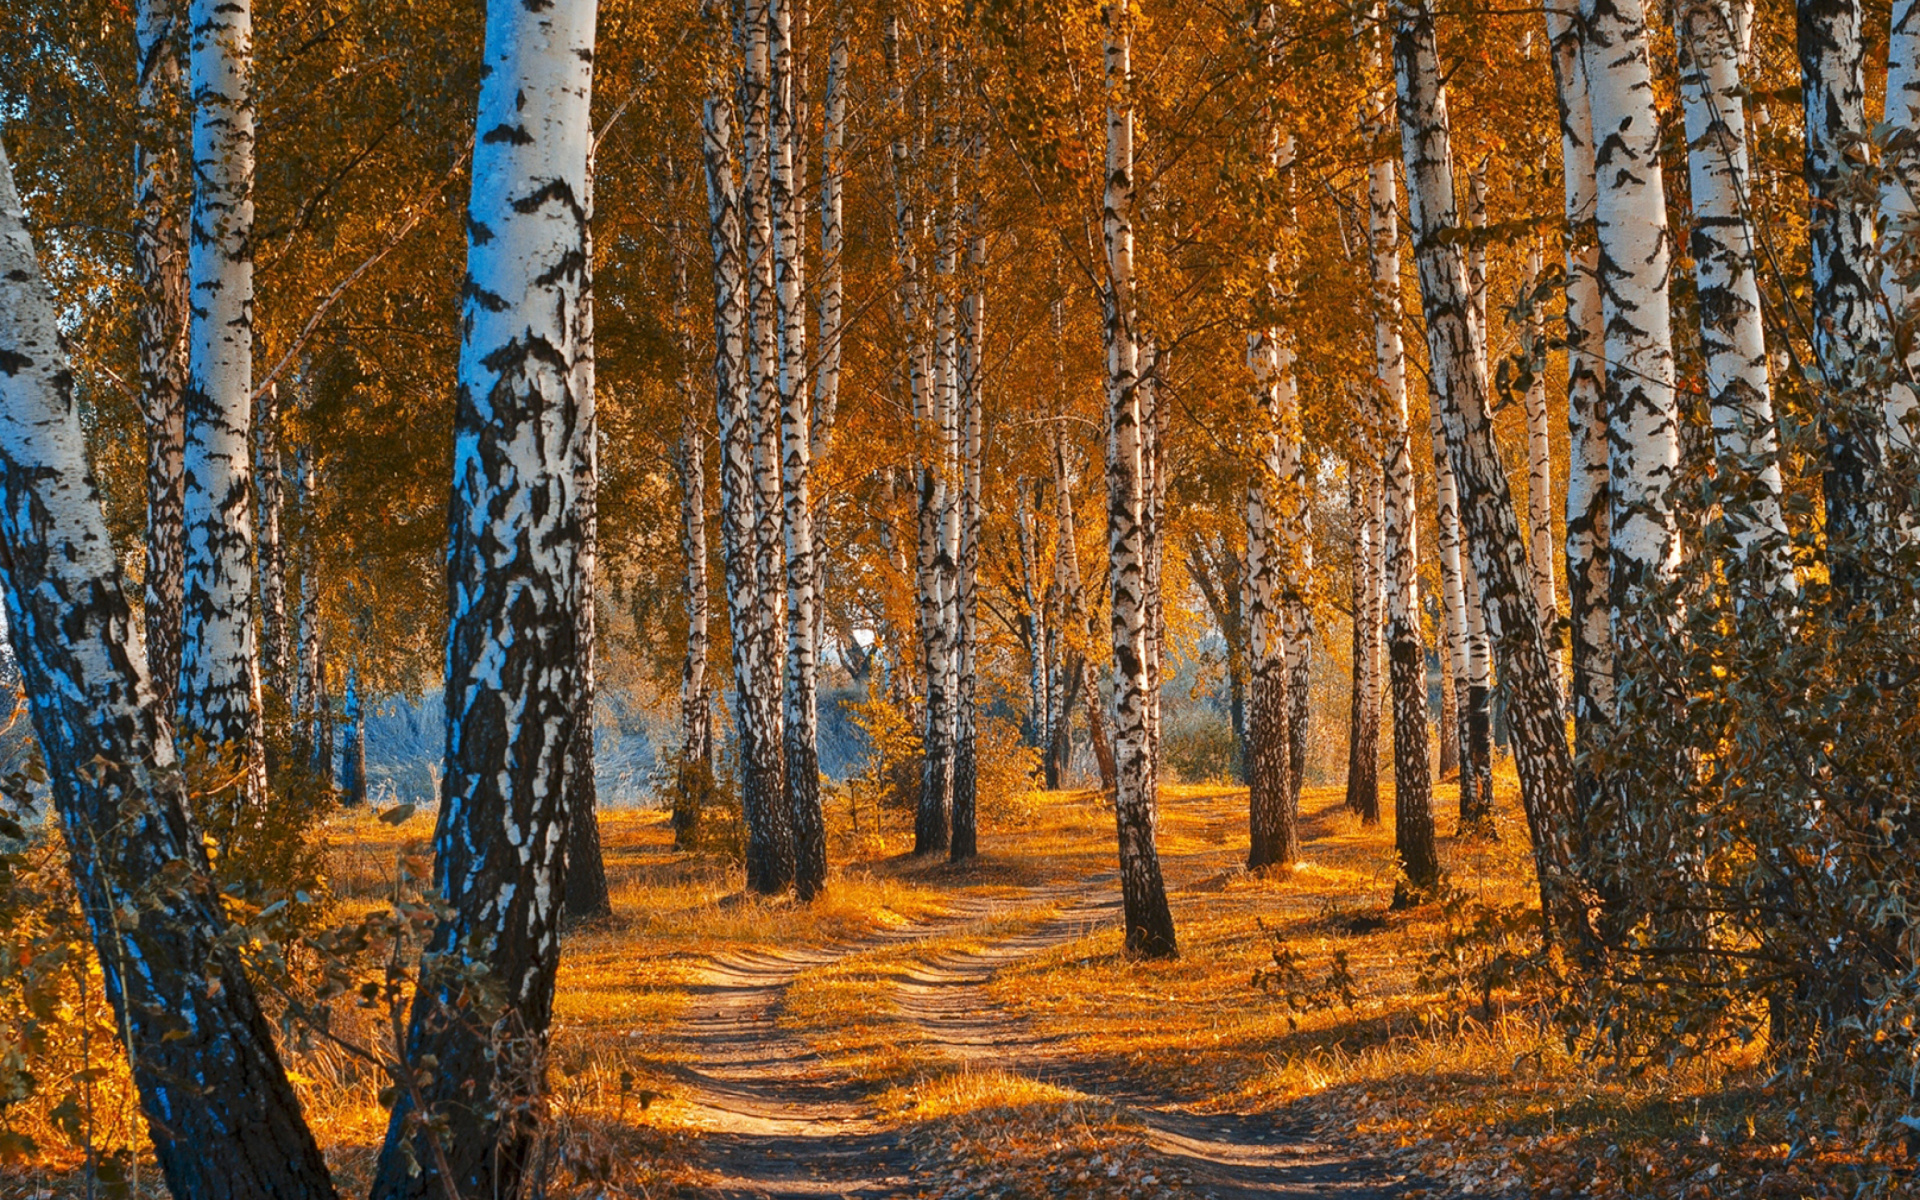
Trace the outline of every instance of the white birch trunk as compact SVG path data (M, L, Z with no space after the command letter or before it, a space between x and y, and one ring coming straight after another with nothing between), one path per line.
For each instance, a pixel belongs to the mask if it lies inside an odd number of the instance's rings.
M1689 181L1694 218L1688 254L1694 261L1711 418L1723 475L1738 492L1721 500L1741 559L1761 573L1761 588L1785 596L1794 593L1795 584L1781 503L1782 488L1753 231L1747 218L1750 164L1740 63L1745 53L1737 0L1686 0L1675 12L1680 88L1688 145Z
M826 886L826 846L819 785L815 587L818 581L811 490L813 428L806 353L807 317L804 289L804 231L806 227L806 199L796 180L797 101L804 95L795 77L792 0L770 0L771 94L770 176L779 343L780 452L784 518L787 626L783 724L785 798L793 833L794 881L799 898L810 901Z
M957 636L954 788L949 860L959 863L978 855L978 725L976 692L979 649L979 568L984 472L983 358L985 335L985 240L979 224L979 197L969 203L965 223L967 235L965 284L959 315L959 489L957 519L959 541L955 590L955 627Z
M1883 358L1894 355L1876 291L1881 280L1875 266L1873 211L1850 182L1847 161L1868 129L1865 112L1863 12L1858 0L1798 0L1798 43L1804 111L1805 173L1810 196L1808 243L1812 289L1812 344L1823 405L1836 413L1824 421L1828 455L1824 483L1830 575L1842 592L1857 597L1869 578L1868 562L1887 546L1888 518L1883 470L1890 448L1908 440L1904 395L1878 382Z
M1439 875L1435 848L1425 659L1418 577L1417 507L1403 337L1395 161L1383 156L1372 163L1369 173L1369 242L1374 304L1375 367L1384 417L1383 520L1386 597L1385 628L1393 715L1396 847L1409 882L1424 889ZM1391 96L1380 97L1382 115L1367 128L1377 142L1391 113Z
M176 702L180 734L235 753L248 769L243 799L263 797L265 786L255 639L252 488L252 260L254 145L250 0L195 0L190 6L190 84L194 102L192 157L195 181L188 246L189 312L184 464L184 602L180 679Z
M1156 792L1148 734L1147 597L1145 593L1146 505L1140 378L1140 348L1133 288L1134 117L1131 57L1132 23L1129 0L1111 0L1102 7L1107 94L1105 183L1103 205L1105 342L1107 366L1106 441L1114 720L1115 798L1126 949L1131 956L1172 957L1178 950L1155 845Z
M131 1059L132 1076L170 1193L195 1200L237 1200L270 1195L295 1200L333 1200L333 1183L279 1059L272 1026L231 943L219 899L204 882L209 869L201 838L191 819L167 714L155 699L86 447L54 304L41 274L8 158L0 148L0 593L81 905L87 914L105 991Z
M1292 863L1300 857L1297 810L1289 804L1291 759L1289 677L1283 621L1281 579L1287 559L1279 525L1283 485L1281 447L1282 431L1276 346L1269 331L1248 335L1248 366L1252 380L1254 455L1250 466L1245 512L1247 543L1244 592L1248 633L1249 704L1245 758L1249 789L1249 870Z
M1914 291L1900 281L1911 277L1920 257L1920 147L1912 143L1920 136L1920 0L1895 0L1891 16L1883 122L1909 138L1907 146L1886 156L1890 177L1881 187L1880 216L1889 244L1881 249L1881 284L1896 339L1909 338L1920 315ZM1916 404L1916 387L1920 387L1920 346L1910 340L1902 364L1905 377L1894 380L1889 395L1889 433L1895 447L1911 448L1913 431L1907 427Z
M1590 728L1612 709L1613 651L1610 632L1610 552L1608 460L1604 376L1604 316L1600 297L1598 248L1591 239L1597 184L1594 137L1580 25L1574 0L1557 0L1546 12L1560 122L1566 244L1566 314L1569 465L1565 510L1565 552L1570 616L1571 690L1576 746L1587 747Z
M1499 613L1501 671L1507 689L1516 760L1548 929L1582 955L1591 949L1591 928L1584 887L1573 852L1574 827L1572 762L1566 739L1563 701L1553 682L1547 645L1527 582L1526 554L1505 473L1492 437L1483 344L1473 333L1465 268L1460 251L1449 118L1432 15L1425 0L1394 0L1394 57L1410 219L1426 319L1430 378L1439 398L1449 456L1464 501L1462 515L1477 575Z
M1535 360L1523 401L1527 427L1529 535L1529 561L1533 590L1543 629L1547 631L1556 684L1563 687L1560 677L1560 654L1557 627L1559 616L1554 561L1553 517L1554 511L1552 448L1544 360L1545 323L1536 292L1544 264L1541 246L1537 239L1529 245L1525 291L1528 298L1527 337L1530 357Z
M1679 562L1679 538L1671 492L1679 461L1678 414L1668 288L1672 264L1646 21L1641 0L1581 0L1582 48L1596 148L1595 226L1599 252L1598 275L1604 312L1610 489L1610 598L1615 645L1631 635L1652 590L1671 578Z
M1458 756L1458 812L1463 827L1478 823L1482 812L1471 751L1469 689L1471 668L1468 597L1461 529L1459 498L1446 437L1441 398L1436 385L1429 384L1429 429L1435 475L1436 547L1441 576L1441 606L1444 620L1445 652L1443 667L1449 672L1453 698L1454 735Z
M580 440L593 429L591 277L591 68L597 15L594 0L558 0L536 9L511 0L488 4L481 88L476 115L457 389L448 554L447 747L435 847L435 885L452 910L436 929L415 997L408 1039L409 1061L438 1060L432 1079L396 1104L371 1193L376 1200L425 1200L432 1195L516 1195L535 1130L558 959L568 821L567 789L581 709L580 608L584 591ZM432 966L438 955L486 963L500 987L516 1037L504 1044L490 1030L444 1018L454 986ZM450 1114L433 1151L409 1101L415 1094L435 1114ZM482 1109L463 1102L476 1088L496 1102ZM436 1159L442 1151L454 1177L442 1176Z
M732 157L732 106L717 85L703 107L703 149L714 282L715 396L720 455L722 549L734 671L736 724L740 745L743 808L748 829L747 886L764 893L780 891L786 884L773 828L784 800L779 785L780 746L777 711L770 714L764 680L774 671L772 631L760 622L763 587L756 534L759 526L754 417L758 394L749 357L749 294L741 204Z
M286 568L282 526L284 503L283 467L279 441L281 414L277 384L268 386L258 400L255 425L256 457L253 474L257 486L259 517L258 559L263 669L265 681L283 701L290 698L292 686L286 595Z
M186 190L171 114L182 95L179 61L186 30L185 15L172 0L138 0L135 7L138 137L134 150L133 273L141 292L136 317L142 410L147 444L147 514L144 612L149 673L158 701L171 713L179 675L184 575L184 395L187 379L188 241L179 206Z

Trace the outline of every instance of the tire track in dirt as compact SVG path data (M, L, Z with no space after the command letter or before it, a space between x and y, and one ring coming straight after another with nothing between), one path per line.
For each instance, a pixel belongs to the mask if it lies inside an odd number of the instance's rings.
M725 1198L891 1197L911 1188L914 1157L898 1131L876 1120L860 1086L838 1073L793 1032L780 1027L777 1020L789 987L799 975L863 953L901 946L952 933L1050 900L1055 891L1040 887L1018 897L997 900L963 899L944 917L882 931L839 945L814 950L742 951L714 957L704 967L676 1042L693 1065L674 1069L692 1091L682 1098L703 1130L700 1164L715 1176L710 1193Z
M978 949L937 953L910 966L896 989L896 1004L929 1043L956 1061L1020 1074L1126 1108L1147 1126L1149 1146L1187 1174L1195 1191L1222 1200L1268 1200L1291 1197L1331 1197L1343 1200L1386 1200L1400 1191L1386 1164L1358 1157L1337 1146L1313 1140L1310 1131L1282 1124L1271 1115L1201 1113L1189 1110L1172 1096L1149 1094L1118 1084L994 1003L986 991L997 973L1016 962L1076 940L1096 926L1118 922L1120 906L1115 877L1089 881L1084 895L1037 929L995 940Z
M700 1163L714 1176L709 1195L728 1198L896 1197L925 1187L903 1129L878 1121L861 1085L843 1075L778 1020L788 989L800 975L863 953L904 948L978 927L1014 912L1044 906L1059 910L1035 928L991 939L973 950L932 952L909 963L895 986L895 1005L927 1046L961 1063L1015 1072L1124 1107L1148 1127L1151 1147L1189 1177L1196 1192L1223 1200L1317 1197L1339 1200L1387 1200L1399 1191L1385 1165L1354 1156L1270 1115L1196 1113L1168 1095L1145 1094L1124 1086L997 1006L986 992L997 972L1119 921L1118 877L1109 873L1068 886L1037 887L1005 900L962 899L948 915L820 949L743 951L715 957L706 966L676 1040L693 1065L675 1068L692 1093L683 1097L702 1129Z

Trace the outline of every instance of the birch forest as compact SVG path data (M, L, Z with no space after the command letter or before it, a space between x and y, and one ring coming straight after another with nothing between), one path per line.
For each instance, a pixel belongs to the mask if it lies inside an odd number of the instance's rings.
M0 708L0 1200L608 1200L719 1197L1860 1199L1920 1193L1920 0L1202 0L0 0Z

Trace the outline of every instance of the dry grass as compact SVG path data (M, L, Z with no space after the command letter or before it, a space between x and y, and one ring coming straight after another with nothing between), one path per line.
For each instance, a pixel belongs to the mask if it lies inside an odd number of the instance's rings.
M1626 1079L1573 1054L1522 995L1500 992L1486 1010L1422 979L1449 930L1438 904L1394 913L1391 826L1361 827L1333 789L1309 789L1302 803L1308 860L1298 869L1259 877L1243 871L1244 792L1175 786L1163 791L1160 838L1182 950L1178 960L1140 963L1123 958L1118 928L1096 928L1005 967L983 989L1008 1019L1086 1077L1206 1109L1313 1119L1327 1138L1353 1138L1434 1181L1437 1194L1780 1196L1846 1194L1846 1158L1837 1152L1788 1164L1751 1063L1725 1062ZM834 814L836 845L864 844L870 855L839 866L826 899L809 907L744 896L726 863L674 851L664 814L611 810L601 822L616 915L570 932L560 979L553 1044L553 1153L565 1160L564 1177L607 1195L652 1195L701 1180L692 1166L699 1132L677 1079L684 1046L670 1037L704 962L733 950L830 946L921 923L989 898L1003 904L996 918L862 951L797 976L780 1022L865 1091L878 1117L906 1131L934 1195L998 1189L1010 1196L1182 1195L1184 1182L1147 1149L1144 1130L1126 1105L1037 1079L1011 1065L966 1063L929 1044L895 1002L903 973L915 962L1031 932L1054 915L1070 887L1114 870L1111 813L1096 795L1044 793L988 831L983 861L961 870L904 857L904 820L853 837L845 814ZM294 1050L288 1057L317 1133L337 1166L344 1195L363 1189L385 1122L373 1074L335 1052ZM329 827L336 903L349 914L380 904L399 854L424 853L431 828L424 815L395 828L359 814ZM1441 841L1451 884L1482 904L1523 905L1536 901L1510 776L1503 777L1498 842ZM1280 938L1311 985L1343 954L1352 982L1350 1007L1330 988L1300 1007L1251 986L1254 973L1274 961L1264 926ZM0 1196L78 1195L83 1183L71 1160L0 1172ZM155 1193L150 1165L140 1190Z

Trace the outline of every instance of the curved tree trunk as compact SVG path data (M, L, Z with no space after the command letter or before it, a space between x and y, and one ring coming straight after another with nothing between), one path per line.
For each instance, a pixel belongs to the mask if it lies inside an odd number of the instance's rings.
M133 1078L167 1188L178 1200L333 1200L327 1164L307 1126L276 1050L273 1028L228 942L221 902L207 882L208 862L190 818L169 722L146 680L142 650L92 474L52 299L40 273L4 149L0 149L0 411L0 576L10 634L106 991L132 1059Z
M1156 794L1148 721L1147 603L1145 576L1147 503L1140 390L1140 347L1133 293L1133 127L1131 49L1132 25L1129 0L1111 0L1102 7L1105 71L1109 97L1106 115L1106 176L1103 207L1105 342L1107 366L1106 426L1111 625L1114 660L1114 721L1115 803L1127 954L1140 957L1173 957L1178 949L1155 844Z
M157 701L171 713L179 675L184 576L184 469L188 244L178 210L184 193L173 115L181 97L180 52L186 35L185 16L172 0L139 0L135 9L137 68L138 139L134 153L133 271L140 297L135 314L142 411L147 440L147 513L144 612L149 673Z
M1508 691L1516 757L1547 928L1581 955L1590 952L1592 933L1584 885L1573 852L1572 763L1565 737L1564 707L1554 680L1539 616L1528 589L1525 551L1503 467L1492 439L1483 348L1470 327L1467 281L1460 249L1447 107L1432 17L1425 0L1395 0L1394 58L1411 225L1427 327L1430 370L1439 396L1450 461L1463 493L1462 515L1480 579L1499 614L1501 666Z
M516 1196L535 1145L559 945L567 821L566 771L582 709L578 647L583 567L578 443L591 424L593 373L590 295L591 69L596 13L594 0L557 0L536 10L512 0L490 0L475 137L457 401L448 560L447 747L433 881L452 911L435 930L412 1007L407 1061L431 1075L396 1104L371 1193L374 1200L427 1200L451 1189L465 1196ZM483 967L499 982L505 1010L490 1030L447 1016L459 985L444 969ZM445 1119L435 1148L420 1120Z
M252 256L254 127L250 0L193 0L191 7L190 87L195 100L193 146L194 189L188 252L189 295L188 378L185 396L184 501L185 546L180 678L176 700L180 736L231 753L248 768L240 802L255 801L265 793L255 635L252 488Z

